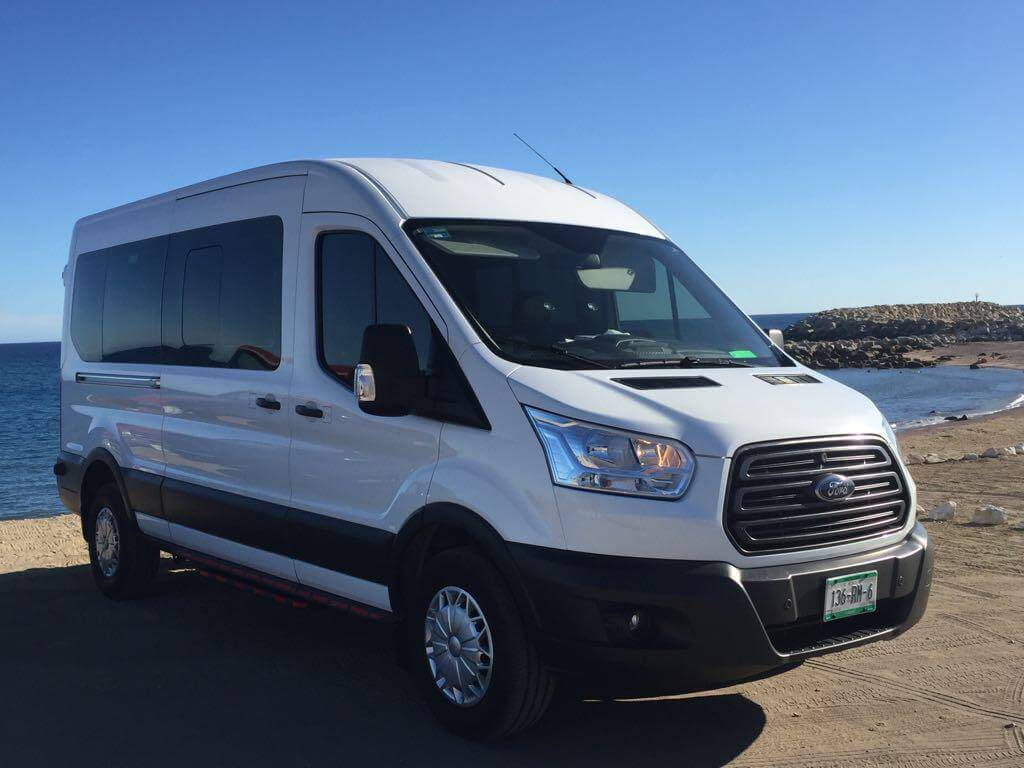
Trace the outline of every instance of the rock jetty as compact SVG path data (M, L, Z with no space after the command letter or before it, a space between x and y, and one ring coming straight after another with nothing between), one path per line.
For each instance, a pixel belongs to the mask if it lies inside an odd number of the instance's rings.
M958 302L935 304L905 304L829 310L813 314L785 329L786 351L808 366L823 369L847 367L866 368L917 368L935 365L935 361L914 359L911 353L959 343L1024 340L1024 311L1017 307L1010 307L988 302Z

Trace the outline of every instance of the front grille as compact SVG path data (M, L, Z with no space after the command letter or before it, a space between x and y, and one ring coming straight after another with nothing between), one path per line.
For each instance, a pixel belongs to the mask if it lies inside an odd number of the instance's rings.
M745 553L773 553L828 546L881 536L899 530L908 518L909 498L906 483L885 441L864 435L755 444L741 448L733 458L725 515L726 528L735 545ZM813 490L820 479L828 474L839 474L853 481L854 491L843 501L822 501Z

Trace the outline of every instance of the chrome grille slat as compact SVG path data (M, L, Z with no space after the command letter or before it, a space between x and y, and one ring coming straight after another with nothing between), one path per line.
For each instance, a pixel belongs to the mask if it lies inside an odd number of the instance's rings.
M745 517L747 513L761 513L810 508L805 498L813 486L813 479L784 482L773 485L759 484L738 489L735 510L737 514ZM855 491L849 499L869 501L901 494L903 490L896 472L886 472L855 476ZM816 501L814 505L832 510L835 505Z
M850 436L755 444L741 448L733 458L725 514L726 529L737 548L751 554L788 551L840 544L890 533L902 527L909 512L909 495L905 480L886 443L876 436ZM855 488L849 497L841 501L824 501L813 495L817 479L828 474L840 474L852 480Z
M822 461L829 464L842 461L848 463L856 461L860 461L865 462L869 461L873 458L877 458L877 454L868 454L834 457L825 454Z
M761 528L795 530L794 536L803 535L799 532L810 532L843 526L858 524L872 520L880 521L884 519L898 517L901 510L901 505L884 505L876 508L859 508L857 516L850 517L846 512L817 513L810 515L794 516L783 522L776 520L765 519L752 521L747 527L749 531L756 531ZM764 536L751 536L759 540Z
M783 536L770 536L760 537L757 541L764 542L790 541L794 539L809 540L825 538L838 532L848 533L855 532L863 532L869 529L883 528L897 518L888 514L874 515L865 518L859 518L850 525L833 526L827 530L807 530L798 534L787 534Z
M814 508L815 511L783 516L757 517L744 516L742 520L749 527L759 524L770 523L787 525L804 521L813 521L818 519L841 518L848 518L854 513L866 513L886 509L892 509L901 503L884 502L879 504L863 505L851 505L833 504L830 508L820 504ZM756 514L762 514L759 509Z
M869 450L861 445L845 446L832 444L813 447L785 448L769 455L756 455L743 458L740 464L739 477L744 481L765 477L775 477L784 474L788 476L807 476L817 474L824 470L838 472L887 468L893 465L887 450L880 446L868 446Z

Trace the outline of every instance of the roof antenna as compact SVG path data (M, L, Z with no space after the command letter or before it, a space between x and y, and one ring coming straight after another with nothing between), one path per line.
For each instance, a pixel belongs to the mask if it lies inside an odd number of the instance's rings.
M515 137L525 145L545 163L551 167L563 180L567 184L571 186L573 185L570 179L565 174L527 142L517 133L513 131L513 136Z

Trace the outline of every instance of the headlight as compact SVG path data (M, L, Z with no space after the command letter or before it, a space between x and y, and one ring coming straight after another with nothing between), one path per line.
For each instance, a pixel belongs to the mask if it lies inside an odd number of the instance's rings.
M559 416L526 406L526 411L542 443L554 483L559 485L589 490L657 498L675 499L683 495L691 482L695 469L695 460L691 451L679 442L617 430Z

